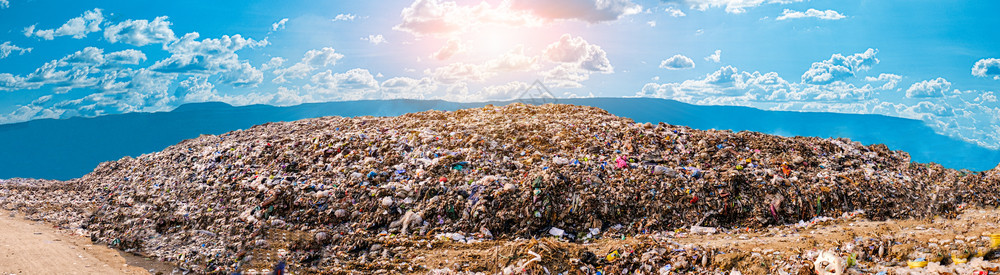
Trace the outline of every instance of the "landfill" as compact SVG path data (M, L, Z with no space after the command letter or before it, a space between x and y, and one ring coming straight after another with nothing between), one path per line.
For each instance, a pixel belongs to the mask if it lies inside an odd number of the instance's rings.
M999 269L1000 213L1000 167L982 172L948 169L936 164L912 163L908 154L879 144L866 146L845 138L783 137L748 131L700 130L665 124L638 123L592 107L550 104L540 106L515 104L445 112L429 111L394 117L326 117L260 125L247 129L189 139L158 152L102 163L91 173L70 181L12 179L0 181L0 207L90 237L94 242L164 261L190 273L267 274L279 269L292 273L573 274L670 273L733 274L838 274L930 272L995 272ZM816 233L806 241L808 232L851 227L847 224L891 224L904 220L937 226L933 235L917 233L919 227L873 230L840 239ZM763 249L737 244L771 237L809 245ZM940 224L964 219L966 228L948 228Z

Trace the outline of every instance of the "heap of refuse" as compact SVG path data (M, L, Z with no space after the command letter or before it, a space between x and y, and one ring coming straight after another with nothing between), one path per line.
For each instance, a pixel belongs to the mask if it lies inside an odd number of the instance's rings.
M717 230L755 229L860 213L873 220L959 215L963 209L1000 205L1000 168L985 172L957 171L934 164L912 163L908 154L879 144L868 146L842 138L782 137L753 132L705 131L664 124L640 124L593 107L548 104L540 106L515 104L445 112L429 111L394 117L328 117L259 125L248 129L187 140L159 152L102 163L90 175L64 182L16 179L0 182L0 208L32 212L34 218L53 221L91 236L92 240L159 259L196 272L221 272L267 268L284 259L289 269L304 272L329 270L424 272L428 268L413 264L410 252L447 241L468 243L554 237L569 243L590 242L611 236L629 236L686 230ZM571 269L599 265L573 254L574 261L558 263ZM489 272L515 271L519 261L506 261ZM640 257L668 257L672 250L660 247L654 255L633 255L638 263ZM48 201L52 207L34 208L38 200Z

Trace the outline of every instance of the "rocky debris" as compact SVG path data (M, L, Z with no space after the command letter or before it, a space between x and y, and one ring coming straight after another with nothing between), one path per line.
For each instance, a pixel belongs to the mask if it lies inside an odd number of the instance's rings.
M290 271L425 272L432 271L413 263L413 251L451 243L469 244L549 237L576 244L626 236L651 236L691 228L701 234L726 233L792 224L807 225L860 214L873 220L956 216L967 208L995 207L1000 203L998 170L976 172L945 169L939 165L911 163L908 154L879 145L864 146L851 140L804 137L785 138L752 132L704 131L664 124L640 124L588 106L511 104L450 112L430 111L394 117L329 117L260 125L245 130L187 140L159 152L103 163L83 178L61 182L16 179L0 183L0 206L81 230L95 241L167 261L197 272L263 271L284 258ZM566 261L551 260L560 243L542 240L543 246L524 249L493 272L544 272L551 265L554 269L596 272L598 268L655 272L675 270L728 270L727 266L711 265L718 258L694 247L646 244L649 249L618 251L618 255L565 254ZM723 262L753 261L754 254L732 252ZM795 265L812 271L812 262L803 260ZM44 200L46 207L34 206Z

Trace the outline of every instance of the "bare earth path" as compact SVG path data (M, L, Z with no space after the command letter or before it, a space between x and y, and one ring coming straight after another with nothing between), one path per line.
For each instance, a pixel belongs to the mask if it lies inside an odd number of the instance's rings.
M45 223L26 220L20 217L10 217L9 213L5 212L0 215L0 274L150 274L144 269L126 264L126 259L119 255L117 251L100 245L93 245L88 238L60 231Z

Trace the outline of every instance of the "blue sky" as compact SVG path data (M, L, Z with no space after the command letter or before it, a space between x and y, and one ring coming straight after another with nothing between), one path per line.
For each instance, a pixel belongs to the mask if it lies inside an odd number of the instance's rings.
M1000 143L1000 106L996 95L1000 90L1000 17L994 15L1000 1L697 0L641 1L630 0L478 1L424 0L388 1L98 1L0 0L0 124L40 119L170 110L185 103L219 101L237 105L260 104L283 105L342 100L404 98L477 101L513 99L538 79L559 97L658 97L705 105L739 105L771 110L820 111L885 115L923 120L941 133L996 149Z

